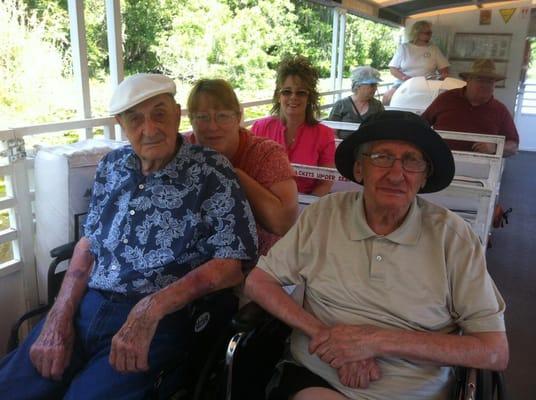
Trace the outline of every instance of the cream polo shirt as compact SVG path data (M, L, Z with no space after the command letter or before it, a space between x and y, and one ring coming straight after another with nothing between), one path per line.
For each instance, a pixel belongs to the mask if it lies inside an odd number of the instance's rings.
M292 229L258 262L258 266L284 284L301 284L305 286L304 308L326 324L370 324L386 328L430 332L455 333L461 329L466 332L504 331L504 302L487 271L483 249L478 238L464 221L452 212L418 197L413 203L404 222L397 230L386 236L376 235L365 221L362 193L346 192L326 196L305 209ZM291 336L291 352L296 360L323 378L351 399L446 399L452 368L427 365L394 358L378 358L383 377L364 390L345 387L340 383L335 370L308 352L308 338L296 329Z

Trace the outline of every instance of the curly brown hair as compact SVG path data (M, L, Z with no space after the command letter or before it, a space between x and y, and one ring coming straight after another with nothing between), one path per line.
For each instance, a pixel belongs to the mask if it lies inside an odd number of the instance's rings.
M273 105L271 111L272 115L281 117L280 112L281 112L279 100L280 91L286 79L290 76L295 76L299 78L305 89L309 92L306 109L306 115L305 119L307 124L312 125L317 124L320 113L319 93L317 89L319 74L306 57L302 56L286 56L280 63L277 69L276 86L273 97Z

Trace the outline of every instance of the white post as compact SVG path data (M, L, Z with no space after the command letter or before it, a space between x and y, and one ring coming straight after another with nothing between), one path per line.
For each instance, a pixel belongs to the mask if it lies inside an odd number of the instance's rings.
M336 84L338 90L342 89L343 74L344 66L345 41L346 21L346 11L341 9L339 12L339 16L340 20L339 25L338 55L337 74L337 86ZM339 93L338 98L340 99L341 95Z
M19 256L23 264L23 271L22 271L27 309L33 309L38 303L38 296L37 277L34 246L34 220L32 210L28 175L27 160L23 158L12 162L12 174L11 181L13 193L16 203L16 222L18 249L14 249L15 256Z
M335 90L336 86L337 65L338 49L338 43L339 17L339 13L337 8L334 8L333 10L332 34L332 44L331 57L330 80L330 90ZM331 102L333 103L338 100L339 96L333 94Z
M109 54L110 82L113 91L124 78L124 68L122 42L121 16L120 7L120 0L106 0L107 31L107 35ZM123 134L119 125L110 126L110 130L105 128L105 136L114 139L118 137L122 140Z
M70 33L72 50L73 66L74 74L80 94L80 103L78 107L79 116L85 119L91 118L91 108L88 65L87 50L86 34L84 18L84 0L69 0L68 5L70 24ZM81 132L81 139L89 138L93 136L91 128L86 128L85 133Z

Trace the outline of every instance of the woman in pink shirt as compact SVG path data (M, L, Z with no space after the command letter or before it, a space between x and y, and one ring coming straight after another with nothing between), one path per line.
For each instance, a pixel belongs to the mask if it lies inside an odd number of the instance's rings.
M269 249L294 223L297 217L298 210L296 185L293 179L293 172L287 156L281 146L269 139L254 136L246 129L240 126L241 116L241 109L236 95L229 83L221 79L202 79L195 84L189 95L187 106L194 133L190 138L190 142L197 143L215 150L224 155L232 164L252 209L256 221L260 255L265 255Z
M319 94L316 88L319 76L316 70L305 57L297 56L284 59L280 64L277 71L276 86L273 99L272 116L256 121L252 127L252 131L255 135L269 138L281 144L286 150L291 163L328 167L334 167L334 154L335 150L334 133L332 129L319 123L317 119L320 110L319 103ZM329 192L333 182L306 178L296 178L299 193L311 194L321 196Z

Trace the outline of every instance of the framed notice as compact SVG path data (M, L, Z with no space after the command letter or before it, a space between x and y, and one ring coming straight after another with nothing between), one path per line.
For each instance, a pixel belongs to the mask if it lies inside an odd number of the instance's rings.
M488 58L493 60L496 68L496 72L505 76L507 75L507 68L510 55L510 47L513 34L472 33L456 33L449 59L450 64L449 73L452 76L457 77L460 72L465 72L470 71L474 60L481 58ZM496 87L505 88L505 80L497 82Z
M457 59L464 60L469 59L473 60L479 58L490 58L496 61L508 61L510 54L510 46L512 38L512 34L471 33L456 33L455 36L452 50L450 55L451 59Z

